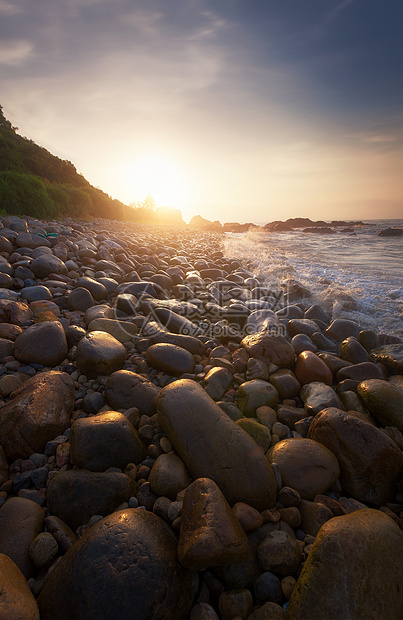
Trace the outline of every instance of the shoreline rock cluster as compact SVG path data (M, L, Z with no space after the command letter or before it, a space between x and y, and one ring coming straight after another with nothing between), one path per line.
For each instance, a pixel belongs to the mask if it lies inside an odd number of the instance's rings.
M68 220L54 223L10 216L1 219L0 238L0 617L48 620L82 618L229 620L364 618L400 619L403 606L403 342L368 330L347 319L331 320L301 284L290 279L279 292L270 290L254 274L254 266L223 255L219 234L97 220L87 224Z

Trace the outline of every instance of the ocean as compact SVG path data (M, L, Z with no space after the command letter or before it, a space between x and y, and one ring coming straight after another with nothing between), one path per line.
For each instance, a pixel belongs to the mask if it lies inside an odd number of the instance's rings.
M403 338L403 237L377 237L380 230L390 227L403 228L403 220L379 220L365 221L362 226L354 227L354 232L337 232L333 234L307 233L299 229L288 232L250 232L243 234L225 233L225 256L239 259L243 262L252 261L254 275L262 279L266 286L273 289L289 278L296 280L313 293L312 303L319 303L332 318L349 318L358 322L362 328Z

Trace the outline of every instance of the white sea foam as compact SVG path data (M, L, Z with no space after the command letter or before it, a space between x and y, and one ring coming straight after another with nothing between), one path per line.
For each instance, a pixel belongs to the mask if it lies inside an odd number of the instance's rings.
M364 328L403 337L403 237L377 237L377 231L392 226L403 227L403 220L393 221L379 221L355 229L355 234L339 232L332 234L305 233L300 230L283 233L265 233L249 231L245 234L227 234L225 240L225 255L254 263L254 275L262 279L266 286L276 287L289 278L295 279L314 293L313 302L318 303L334 318L342 317L354 319Z

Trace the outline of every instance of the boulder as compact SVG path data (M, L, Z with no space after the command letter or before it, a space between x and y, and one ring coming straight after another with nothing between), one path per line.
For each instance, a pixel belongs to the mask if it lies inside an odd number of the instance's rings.
M109 411L92 417L78 419L71 425L70 442L70 461L78 467L94 471L104 471L111 467L117 467L123 470L128 463L140 463L146 456L144 447L134 427L123 414L113 411Z
M384 364L392 374L403 374L403 343L396 344L391 344L382 346L371 350L371 359L377 362Z
M271 507L275 501L276 485L272 469L252 438L234 422L224 412L208 395L198 383L187 379L174 382L162 389L157 398L156 402L160 424L170 439L177 453L185 464L192 478L208 477L215 482L231 505L239 501L247 503L260 510Z
M190 484L191 480L184 464L178 456L173 451L166 454L162 454L158 456L152 468L148 478L152 492L161 497L166 497L174 501L178 493Z
M17 360L25 364L36 363L51 367L57 366L67 357L68 351L67 341L63 327L59 321L47 321L32 325L23 331L15 340L14 355Z
M301 497L305 499L311 499L327 490L339 476L340 472L339 464L334 452L319 443L308 438L289 438L276 443L267 453L268 460L272 463L276 463L280 469L283 485L298 491Z
M40 620L39 611L34 597L22 573L16 564L6 555L0 554L0 589L1 593L0 602L0 618L10 620Z
M86 334L79 342L76 352L76 364L80 372L90 378L94 378L100 375L109 375L122 367L126 358L126 348L115 338L106 332L94 331Z
M366 420L336 408L328 408L316 416L309 428L308 437L324 445L336 455L340 466L340 481L344 490L357 500L380 506L391 500L392 496L392 483L397 479L402 463L402 454L395 442L385 433Z
M19 497L12 497L8 499L0 510L0 554L6 555L15 563L26 579L31 578L35 573L35 568L29 554L31 544L37 535L43 530L44 520L44 513L37 503L25 498ZM2 595L0 598L0 606L2 599Z
M85 470L69 470L60 473L53 478L48 488L48 504L52 514L57 516L75 531L79 526L87 523L92 515L101 515L105 516L113 512L120 504L136 494L138 486L130 477L122 473L114 472L92 472Z
M373 416L384 426L396 426L399 430L403 431L403 391L391 383L387 381L376 379L370 379L360 383L357 388L358 393Z
M239 386L237 394L237 403L240 410L247 416L254 416L257 409L262 406L267 406L272 407L279 402L279 395L277 390L271 383L257 379L243 383Z
M42 254L33 260L30 264L30 268L37 277L41 279L46 278L50 274L59 274L63 275L67 274L68 270L64 262L57 257L51 254Z
M148 363L155 368L173 376L179 376L185 373L192 373L195 365L195 362L192 354L184 348L172 344L164 343L157 343L149 347L146 352L146 358Z
M241 346L244 347L250 356L268 363L272 363L283 368L291 368L294 366L295 354L294 350L290 343L282 336L271 335L266 332L260 332L246 336L241 342Z
M295 374L299 382L304 385L314 382L320 382L331 386L333 379L332 374L326 363L319 358L314 352L308 350L300 353L297 359L295 367Z
M57 371L49 371L38 374L27 381L12 394L12 399L0 411L0 442L11 461L17 458L27 458L35 452L42 453L48 441L61 434L69 425L70 417L73 411L75 395L73 381L68 374Z
M105 386L105 397L108 404L115 409L128 409L132 407L137 407L141 415L143 414L151 416L156 412L155 401L160 390L156 385L146 378L139 374L124 370L120 370L113 373L109 376Z
M304 403L304 405L308 415L314 415L318 413L322 410L329 407L336 407L341 408L341 403L335 391L329 386L321 382L312 382L312 383L305 385L300 392L300 396Z
M184 567L195 570L202 570L211 566L240 562L248 556L249 550L248 539L243 529L217 485L211 480L207 478L199 478L190 485L185 492L181 516L181 526L178 547L178 557L180 562Z
M335 319L325 331L325 335L337 341L341 341L351 336L357 338L360 331L359 325L355 322L351 320L345 319Z
M403 533L389 517L381 512L371 509L365 509L343 516L332 518L323 525L316 538L293 592L285 613L286 620L321 620L328 618L352 620L358 618L400 620L403 606L402 578L403 572Z
M177 560L177 541L172 529L158 516L145 510L127 509L112 514L94 525L59 562L47 579L38 600L42 620L66 620L83 617L87 620L111 619L128 620L178 620L185 620L188 616L198 589L197 573L184 569Z

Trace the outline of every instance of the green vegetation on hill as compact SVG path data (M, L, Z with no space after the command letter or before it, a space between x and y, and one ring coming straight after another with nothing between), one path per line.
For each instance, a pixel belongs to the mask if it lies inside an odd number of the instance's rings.
M111 219L137 221L137 209L128 206L112 198L100 189L94 187L79 173L71 162L55 156L29 139L21 136L6 118L0 104L0 208L11 214L26 215L49 219L67 216L85 218L90 216Z

